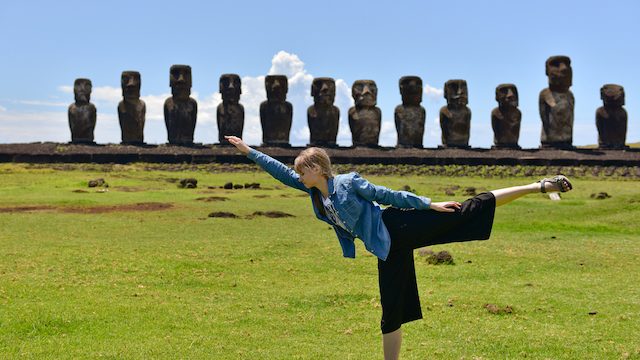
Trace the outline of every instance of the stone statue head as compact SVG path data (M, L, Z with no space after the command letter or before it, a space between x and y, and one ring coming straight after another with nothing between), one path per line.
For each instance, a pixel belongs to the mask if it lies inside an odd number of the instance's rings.
M265 77L265 87L267 95L267 99L270 101L282 102L286 101L286 95L288 91L288 80L286 76L282 75L269 75Z
M553 56L548 58L545 65L546 69L546 74L549 80L549 86L552 91L566 91L572 86L572 71L570 58L566 56Z
M400 78L399 83L400 92L402 96L403 105L411 105L418 106L422 101L423 88L423 84L421 78L416 76L405 76Z
M468 103L468 93L467 84L465 80L455 79L457 80L450 80L445 83L444 92L444 96L447 100L448 106L461 107L465 107Z
M355 102L356 107L368 107L375 106L377 102L377 86L374 80L358 80L353 83L352 90L352 96Z
M121 75L121 84L122 92L124 99L129 100L136 100L140 98L141 76L139 72L135 71L123 71Z
M505 107L518 107L519 103L518 92L516 86L513 84L501 84L496 87L496 93L495 98L498 103L500 107L504 108Z
M625 96L624 89L622 86L614 84L606 84L601 88L600 93L605 107L621 107L625 105Z
M318 77L313 80L311 88L311 95L314 99L315 105L331 105L335 102L336 88L335 81L333 78L323 77Z
M91 80L84 78L79 78L74 81L74 94L75 102L84 104L89 103L90 99L90 95L92 90L92 85Z
M223 101L238 102L240 98L241 90L241 81L240 77L236 74L224 74L220 76L219 85L219 91L222 95Z
M192 80L191 67L186 65L173 65L170 69L170 85L172 89L172 94L173 96L184 100L188 99L191 92Z

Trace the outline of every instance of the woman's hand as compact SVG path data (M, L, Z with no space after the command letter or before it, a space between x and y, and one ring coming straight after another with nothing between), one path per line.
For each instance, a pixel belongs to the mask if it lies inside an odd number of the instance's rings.
M245 155L246 155L250 152L251 148L240 138L235 136L225 136L225 139L228 141L233 145L241 152Z
M430 208L437 211L442 212L453 212L456 210L460 210L461 208L461 203L454 201L449 201L445 202L433 202L430 204Z

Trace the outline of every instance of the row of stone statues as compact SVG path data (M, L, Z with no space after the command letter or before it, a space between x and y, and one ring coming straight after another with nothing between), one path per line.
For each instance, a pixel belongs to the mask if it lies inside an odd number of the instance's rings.
M545 63L550 86L540 92L539 107L542 123L541 144L543 148L572 149L574 110L574 97L570 89L572 82L571 60L565 56L552 56ZM173 65L170 70L170 84L173 95L164 102L164 115L169 144L192 146L197 114L197 102L190 97L192 81L190 67L186 65ZM286 99L288 88L287 76L270 75L265 78L267 100L260 104L260 116L263 133L263 146L277 146L288 147L294 107ZM336 147L340 111L334 104L336 89L334 79L323 77L313 79L311 93L315 103L306 110L310 134L310 146ZM398 147L421 148L425 127L426 111L422 105L423 81L417 76L404 76L399 81L402 104L396 107L394 115L398 138ZM349 109L348 118L354 146L378 147L381 124L381 111L377 106L377 88L374 80L358 80L353 83L352 94L355 105ZM468 106L468 91L466 80L450 80L445 83L444 94L448 104L440 109L440 122L442 133L442 147L468 148L471 116ZM596 110L596 122L600 148L620 149L625 148L627 125L627 114L624 108L624 90L621 85L607 84L602 87L601 94L604 105ZM123 100L117 105L123 144L144 144L143 133L146 108L140 97L141 76L137 71L124 71L121 78ZM499 105L491 114L491 121L494 132L494 148L518 148L521 114L518 108L518 91L514 84L501 84L496 89L496 99ZM217 121L220 143L225 144L224 135L242 136L244 121L244 107L240 104L241 80L237 74L225 74L220 77L219 88L223 102L217 107ZM74 86L75 103L69 107L69 121L73 143L93 143L97 109L90 103L91 81L87 79L76 79Z

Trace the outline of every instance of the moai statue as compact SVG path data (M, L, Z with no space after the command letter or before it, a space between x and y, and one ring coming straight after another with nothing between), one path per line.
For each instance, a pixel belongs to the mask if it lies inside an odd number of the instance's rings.
M521 149L518 144L522 114L518 107L519 101L517 87L513 84L501 84L496 87L496 101L500 105L492 110L491 117L492 126L494 133L494 146L491 148Z
M596 124L599 136L598 138L599 148L604 149L624 149L628 147L625 145L627 128L627 112L623 107L625 103L625 95L623 86L612 84L607 84L602 87L600 91L604 106L597 109L596 114Z
M223 136L233 136L242 137L244 122L244 107L239 103L241 92L241 80L239 76L235 74L224 74L220 76L219 85L219 90L222 96L222 103L217 106L217 121L219 133L219 143L222 145L230 145Z
M355 102L355 106L350 108L348 114L349 123L352 134L353 146L377 147L378 143L381 126L381 110L376 106L377 100L377 88L376 83L372 80L356 80L352 87L352 96Z
M336 142L339 124L340 112L339 108L333 105L335 100L336 90L335 79L326 77L320 77L313 80L311 88L311 95L314 99L314 105L310 106L307 111L308 124L310 131L310 142L309 146L314 146L337 147Z
M398 136L398 142L397 147L410 148L423 148L423 137L425 128L426 110L421 106L423 90L422 79L416 76L404 76L399 81L400 92L402 97L402 105L398 105L395 109L394 118Z
M570 58L566 56L552 56L546 60L546 74L548 77L549 87L542 90L539 96L539 109L542 122L541 141L542 148L547 148L568 149L573 148L572 139L574 116L574 96L569 89L572 84L572 71Z
M123 99L118 106L118 114L121 131L122 144L126 144L139 145L144 144L144 140L143 131L145 122L146 106L144 102L140 99L141 77L139 72L135 71L124 71L121 75L121 83Z
M468 148L469 146L471 111L467 106L468 102L468 92L466 80L450 80L445 83L444 94L448 104L440 109L440 122L442 133L442 139L443 147L461 148Z
M288 89L288 81L286 76L282 75L268 75L265 79L265 85L267 96L267 101L262 102L260 106L260 116L263 134L263 142L262 146L273 146L290 147L289 138L292 122L293 109L292 104L286 101L286 96Z
M80 78L75 80L74 85L74 91L75 103L71 104L68 109L68 117L71 133L72 143L89 144L95 144L94 139L94 131L96 123L97 111L95 105L89 102L92 89L92 82L88 79Z
M172 89L172 96L165 101L164 110L165 123L167 128L169 144L188 146L192 146L197 116L197 103L194 99L190 97L192 82L192 78L191 67L186 65L173 65L170 69L170 85Z

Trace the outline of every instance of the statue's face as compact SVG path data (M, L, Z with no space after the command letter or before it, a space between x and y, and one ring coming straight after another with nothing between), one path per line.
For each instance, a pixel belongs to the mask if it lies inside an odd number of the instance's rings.
M219 90L222 95L223 100L228 101L239 101L240 96L241 92L241 81L239 76L235 74L225 74L220 77L219 86Z
M173 65L170 70L170 86L173 88L179 88L183 89L186 88L190 89L192 85L192 80L191 67L186 65Z
M519 103L518 94L516 86L512 84L501 84L496 89L496 99L501 107L517 107Z
M466 106L468 103L468 95L467 84L465 80L450 80L445 83L444 95L449 105L458 106Z
M548 59L546 63L546 73L549 79L550 86L558 87L559 88L568 90L572 83L572 69L570 63L570 59L565 56L553 56Z
M74 83L74 98L77 103L89 103L90 99L90 95L92 90L92 82L88 79L76 79Z
M270 75L265 77L265 87L268 99L275 101L285 101L288 90L288 81L286 76L280 75Z
M375 106L377 102L377 87L375 82L371 80L358 80L353 83L352 89L352 96L355 102L356 106Z
M334 79L330 78L315 78L313 81L311 91L311 95L314 99L314 103L321 105L332 105L335 100L336 91L336 87Z
M625 97L624 88L621 86L613 84L606 84L601 89L601 98L606 108L607 107L619 107L624 106L625 102Z
M411 76L407 76L400 79L399 85L404 105L419 105L422 101L423 88L422 84L422 80L418 77Z
M124 71L121 76L121 85L124 99L139 99L140 95L141 81L140 73L133 71Z

